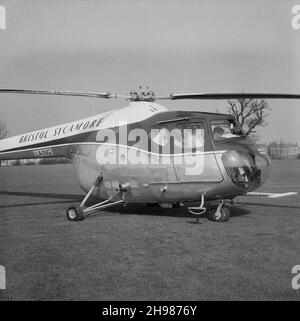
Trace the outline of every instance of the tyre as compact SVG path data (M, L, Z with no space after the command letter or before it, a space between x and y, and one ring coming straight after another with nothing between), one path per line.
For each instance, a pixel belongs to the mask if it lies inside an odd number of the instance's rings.
M68 208L66 212L67 218L68 220L73 221L82 221L83 219L83 212L82 208L77 208L73 206L69 208Z
M230 212L228 208L224 206L222 206L218 214L217 210L210 210L208 214L208 219L217 222L224 222L229 220L230 216Z

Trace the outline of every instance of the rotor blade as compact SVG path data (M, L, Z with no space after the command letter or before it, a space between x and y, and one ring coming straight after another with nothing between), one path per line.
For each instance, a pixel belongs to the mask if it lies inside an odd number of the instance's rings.
M171 94L168 98L166 97L161 97L161 99L169 99L173 100L184 99L189 99L210 100L217 100L234 99L251 98L256 99L254 98L263 99L300 99L300 95L298 94L292 94L272 93L193 93L189 94Z
M0 87L0 93L29 94L49 95L53 95L74 96L87 97L100 98L104 98L108 99L113 98L130 98L130 96L122 95L113 95L110 93L104 93L86 92L66 91L43 90L13 89L1 89Z

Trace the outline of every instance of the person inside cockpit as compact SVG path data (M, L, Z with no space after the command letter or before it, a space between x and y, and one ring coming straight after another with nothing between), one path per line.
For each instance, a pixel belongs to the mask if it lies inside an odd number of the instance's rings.
M213 136L215 140L219 140L223 138L224 130L222 127L218 126L214 128L213 131Z

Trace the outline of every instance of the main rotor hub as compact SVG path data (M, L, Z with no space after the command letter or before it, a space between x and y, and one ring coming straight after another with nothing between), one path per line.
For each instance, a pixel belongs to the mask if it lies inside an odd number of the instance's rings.
M139 91L131 91L130 94L130 101L143 101L154 102L155 100L155 95L153 91L149 90L148 86L146 89L146 91L142 90L141 86L139 89Z

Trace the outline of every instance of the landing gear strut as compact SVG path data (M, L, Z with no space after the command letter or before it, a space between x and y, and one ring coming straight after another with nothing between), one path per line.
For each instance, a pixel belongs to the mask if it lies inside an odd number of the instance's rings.
M68 220L75 221L82 221L84 218L84 214L88 212L94 211L110 207L118 204L125 203L125 202L124 198L127 191L128 185L120 185L118 190L117 188L117 194L122 193L121 198L121 199L113 202L112 200L116 195L111 196L109 199L103 201L88 207L84 206L89 198L96 187L98 187L103 180L103 174L101 174L96 180L94 184L84 198L79 207L75 207L73 206L67 209L66 213L67 217Z
M225 206L225 202L223 200L218 204L217 208L215 208L207 209L204 205L204 196L202 193L201 198L201 203L199 207L188 207L188 211L193 215L197 215L197 219L196 223L199 223L199 216L207 212L208 212L208 219L217 222L223 222L228 221L230 217L230 213L228 208Z
M216 210L214 209L210 209L208 212L208 219L217 222L223 222L228 221L230 217L230 213L228 208L224 205L224 202L221 202L218 206Z

